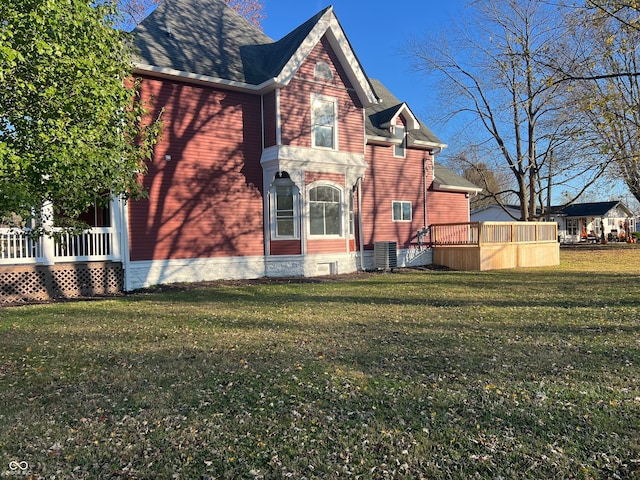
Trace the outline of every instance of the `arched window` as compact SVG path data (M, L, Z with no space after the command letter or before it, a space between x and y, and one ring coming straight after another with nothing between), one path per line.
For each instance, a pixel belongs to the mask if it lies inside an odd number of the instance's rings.
M314 187L309 190L309 217L310 235L324 236L341 234L341 189L328 185L320 185Z
M333 73L330 65L322 61L315 63L314 76L316 80L325 80L329 81L333 80Z

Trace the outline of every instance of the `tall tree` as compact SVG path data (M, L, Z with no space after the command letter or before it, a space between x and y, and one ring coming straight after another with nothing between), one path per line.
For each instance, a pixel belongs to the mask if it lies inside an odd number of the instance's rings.
M561 52L552 59L554 67L560 74L560 80L569 85L585 120L584 128L592 132L601 152L606 155L612 155L614 160L610 174L625 181L630 192L640 201L640 54L638 50L640 46L640 5L636 2L628 2L617 0L586 0L585 7L569 18L566 23L571 27L572 51L579 52L578 61L567 65Z
M140 23L156 6L160 4L163 0L117 0L121 10L125 15L124 22L124 26L127 30L131 29ZM259 0L224 0L227 4L245 18L253 25L258 28L261 28L261 24L266 16L264 9L264 4Z
M574 200L604 171L603 164L589 161L591 154L581 125L574 120L566 88L554 83L553 71L547 67L549 57L562 37L563 26L557 9L540 0L488 0L483 2L472 2L464 14L476 21L461 23L456 30L447 32L447 38L433 38L415 42L409 47L417 69L431 75L437 74L441 77L442 111L446 112L444 120L459 117L465 120L466 129L474 133L475 144L494 154L512 175L515 194L520 202L522 220L530 220L535 217L536 208L550 192L550 177L556 186L580 179L581 186Z
M461 176L475 185L482 188L482 191L470 199L470 206L471 210L476 210L485 206L494 204L503 205L506 199L510 198L509 178L502 172L492 169L484 162L478 147L472 149L464 149L458 153L449 157L447 161L448 166L456 171L461 172Z
M52 203L60 218L75 218L96 202L106 202L105 192L134 198L142 193L136 176L145 170L145 161L150 158L158 130L158 122L145 122L145 109L138 99L136 86L131 84L130 54L122 33L113 28L117 12L110 3L97 4L86 0L3 0L0 4L0 140L0 216L36 220L36 232L41 233L50 218L42 218L43 206Z

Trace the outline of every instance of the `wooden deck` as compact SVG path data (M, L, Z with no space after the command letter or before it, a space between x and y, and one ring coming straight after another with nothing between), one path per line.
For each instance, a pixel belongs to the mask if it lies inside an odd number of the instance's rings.
M433 247L433 263L457 270L480 271L521 267L534 267L559 265L559 246L556 222L471 222L455 224L435 224L430 226L430 241Z

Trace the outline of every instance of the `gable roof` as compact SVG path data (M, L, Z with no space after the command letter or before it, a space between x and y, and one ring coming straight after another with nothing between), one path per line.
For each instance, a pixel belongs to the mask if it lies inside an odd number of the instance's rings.
M434 162L434 176L433 185L435 190L444 191L453 191L474 193L479 193L482 189L437 162Z
M406 103L399 101L379 80L371 79L370 81L380 102L366 108L365 119L366 134L370 141L388 142L393 144L394 136L389 127L395 116L402 114L406 116L408 121L407 136L409 146L421 147L429 149L441 149L447 146L425 125L419 122Z
M598 202L582 203L569 205L561 209L558 214L570 217L604 216L611 210L619 206L629 215L632 216L632 212L619 201L609 201L605 202Z
M257 74L251 67L261 62L255 62L258 52L255 46L272 44L273 40L252 25L231 8L222 0L165 0L133 30L134 44L138 51L138 65L145 65L235 82L251 83Z
M363 105L367 106L379 101L367 77L331 7L325 8L277 42L249 23L222 0L164 0L133 32L135 45L139 53L135 66L138 71L151 72L161 76L176 76L204 83L218 83L233 88L266 91L288 84L312 50L324 36L328 39Z

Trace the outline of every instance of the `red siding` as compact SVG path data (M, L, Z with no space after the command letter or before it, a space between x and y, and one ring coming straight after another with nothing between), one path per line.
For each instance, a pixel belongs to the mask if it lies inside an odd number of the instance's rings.
M445 192L441 192L430 190L427 195L428 201L428 224L445 223L460 223L469 222L469 206L468 199L465 193Z
M277 114L275 96L275 91L266 94L263 98L264 133L264 144L265 148L276 145L276 116Z
M144 78L142 90L145 98L152 98L157 113L164 106L162 139L156 147L154 159L143 182L149 194L149 199L130 203L131 260L169 259L264 254L263 231L262 170L260 165L261 145L261 112L260 97L177 82ZM171 155L171 161L165 161L165 155Z
M271 255L296 255L301 254L301 240L272 240L270 243L270 251Z
M406 158L393 158L393 147L369 146L367 148L367 161L370 166L362 183L362 191L363 245L368 249L373 248L373 244L378 241L397 241L399 248L406 248L412 243L416 242L417 231L424 227L424 188L423 159L429 155L425 151L407 149ZM412 220L408 222L394 222L392 215L392 201L410 201L412 205ZM431 178L431 160L427 160L427 178Z
M347 251L346 239L342 238L337 239L309 240L307 242L307 252L310 254L339 253L343 253Z
M316 172L305 172L305 184L308 185L314 182L319 181L326 181L335 183L340 186L344 188L345 180L345 176L341 174L326 173Z
M297 72L289 85L281 90L282 144L303 147L311 147L311 94L320 94L338 99L338 149L342 151L362 153L364 142L364 131L362 107L345 74L327 40L323 38L316 46ZM318 61L323 61L332 67L334 74L334 81L316 80L314 76L315 66Z

